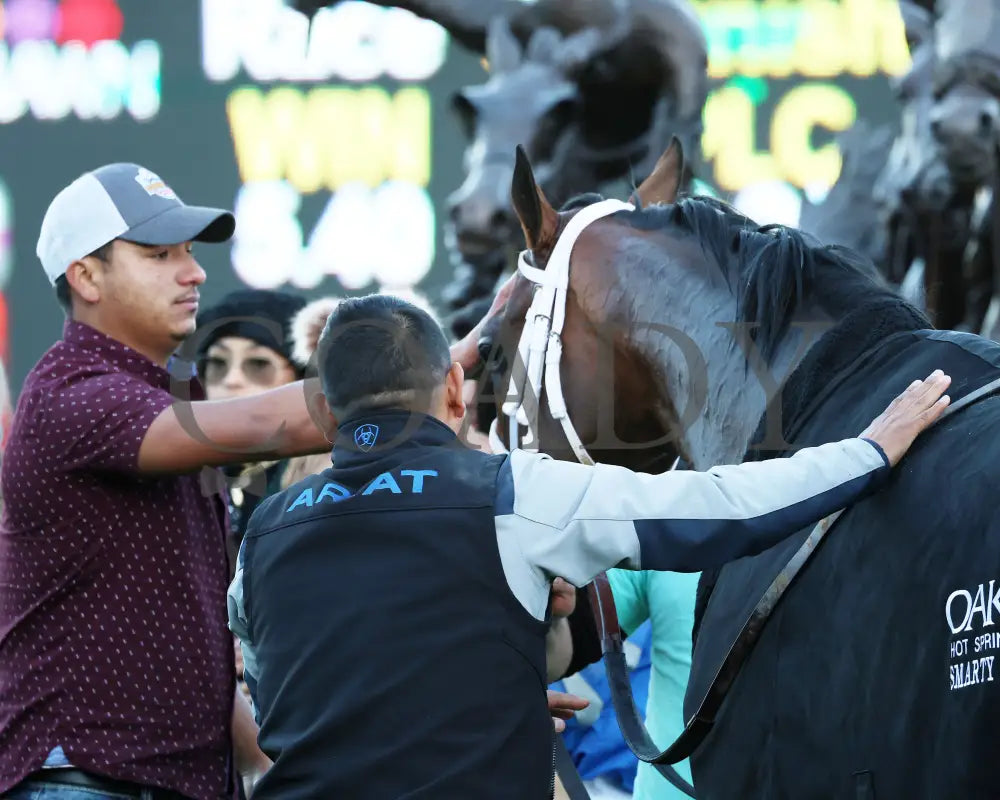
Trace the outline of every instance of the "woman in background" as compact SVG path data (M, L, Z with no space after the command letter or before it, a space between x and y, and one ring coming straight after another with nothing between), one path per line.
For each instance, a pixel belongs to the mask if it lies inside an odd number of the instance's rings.
M250 289L232 292L198 315L198 328L194 338L197 343L197 371L210 401L251 395L301 379L305 371L292 360L291 319L307 303L303 298L282 292ZM231 535L229 544L233 563L251 514L263 498L278 490L287 461L251 463L226 469Z

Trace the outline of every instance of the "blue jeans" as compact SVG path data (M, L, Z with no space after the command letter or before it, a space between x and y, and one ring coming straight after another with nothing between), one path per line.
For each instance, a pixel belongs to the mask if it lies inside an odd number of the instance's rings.
M96 789L63 785L37 780L33 780L22 784L2 796L3 800L128 800L132 796L116 793L109 793Z

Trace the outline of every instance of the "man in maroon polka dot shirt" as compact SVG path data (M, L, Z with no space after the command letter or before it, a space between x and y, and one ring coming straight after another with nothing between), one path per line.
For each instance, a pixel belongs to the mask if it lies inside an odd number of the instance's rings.
M175 349L194 331L200 285L207 277L190 251L192 241L221 242L231 238L235 221L229 212L185 205L157 175L135 164L111 164L81 176L55 197L42 223L37 254L68 315L63 338L51 347L26 378L12 423L0 477L4 501L0 532L0 795L13 798L34 797L38 788L50 787L58 798L138 797L207 800L233 796L232 767L251 775L267 768L248 706L235 692L233 642L227 627L226 509L213 467L228 463L328 451L329 444L308 413L307 395L316 390L301 381L251 397L208 403L197 381L171 375L166 368Z

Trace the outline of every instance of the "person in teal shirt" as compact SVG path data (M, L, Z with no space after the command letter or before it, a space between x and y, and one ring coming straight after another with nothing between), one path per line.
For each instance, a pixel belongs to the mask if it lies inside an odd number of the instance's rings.
M683 703L691 665L692 635L696 590L700 573L679 573L614 569L607 572L618 613L619 624L624 635L630 635L649 619L652 626L651 647L651 665L645 723L654 742L662 749L674 741L684 728ZM662 777L653 765L640 761L634 785L633 800L688 800L687 796ZM679 774L691 784L692 780L689 763L686 759L674 765Z

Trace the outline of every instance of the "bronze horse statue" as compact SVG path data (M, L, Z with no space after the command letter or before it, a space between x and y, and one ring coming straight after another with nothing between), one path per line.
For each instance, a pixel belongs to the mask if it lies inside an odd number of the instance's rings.
M559 203L584 190L645 178L674 134L680 138L693 164L700 149L702 110L708 94L707 45L699 20L686 0L541 0L528 4L513 0L371 0L379 5L403 8L443 26L462 46L486 58L490 76L484 84L465 87L454 95L453 106L469 141L464 156L466 178L450 197L444 236L457 271L443 294L454 335L463 337L489 306L498 278L509 269L519 248L519 229L508 195L516 145L523 143L547 195ZM298 0L297 7L307 13L326 3L319 0Z
M683 0L633 0L626 4L598 4L597 10L562 2L538 3L536 13L573 8L577 18L560 18L558 29L544 24L531 29L499 16L492 21L485 44L491 77L484 85L467 87L455 95L454 105L470 142L465 155L466 179L449 199L449 226L457 249L474 271L460 269L446 299L456 308L491 295L494 284L517 250L519 230L508 195L514 164L511 153L523 141L546 193L560 203L585 189L647 175L672 135L678 135L692 153L700 151L701 111L707 96L707 46L695 14ZM457 316L456 334L462 334L462 315Z
M935 24L935 58L933 80L934 99L930 114L932 131L952 180L954 195L961 199L967 215L967 242L961 253L960 274L965 287L961 328L996 338L1000 332L1000 210L995 199L1000 182L1000 4L994 0L945 0Z
M889 82L900 108L898 132L888 125L875 129L863 118L837 137L844 164L836 182L822 203L804 201L798 227L828 244L836 244L858 251L873 261L892 284L902 287L903 295L923 306L923 265L912 230L930 221L924 218L947 199L947 171L937 154L930 127L930 111L933 100L931 77L933 65L932 28L932 7L903 0L899 4L911 60L910 70ZM923 208L917 207L925 198L932 201Z
M527 158L520 151L510 193L528 245L501 311L483 323L484 380L493 380L499 416L513 410L505 387L519 384L529 427L497 425L494 432L504 445L525 443L564 460L588 454L595 461L659 471L680 455L695 469L768 457L794 457L795 449L854 435L908 383L939 366L951 375L954 413L931 429L895 470L886 488L827 521L825 530L803 531L771 549L703 574L684 719L697 797L986 798L1000 796L1000 681L992 672L1000 647L993 614L1000 616L1000 521L991 498L998 475L1000 345L977 336L933 329L923 312L901 298L864 257L781 225L759 226L717 199L678 196L683 154L675 141L623 208L604 212L579 231L563 274L546 275L555 246L577 215L586 215L604 198L584 195L555 210L535 181ZM551 286L562 287L547 341L532 340L559 381L522 379L521 337L529 307ZM547 395L554 385L567 413L561 417Z
M863 122L845 140L845 169L825 204L805 209L799 225L825 242L842 244L864 251L907 298L924 307L935 325L993 336L1000 331L1000 260L994 241L1000 233L1000 214L992 200L998 177L997 147L1000 140L1000 43L1000 5L994 0L947 0L938 4L901 0L900 6L912 55L911 70L892 83L901 107L900 132L889 148L869 137Z
M890 82L900 109L898 132L894 134L888 125L874 131L863 118L838 138L843 155L843 169L826 199L820 204L804 203L798 226L826 243L850 247L871 259L893 285L899 287L903 295L922 308L925 304L924 277L926 258L940 259L943 246L954 263L963 241L964 220L944 211L952 199L951 181L931 130L930 114L933 103L933 3L918 3L902 0L899 4L912 61L908 71ZM930 301L937 306L940 285ZM955 281L949 280L949 294L954 294ZM960 278L958 270L953 270L948 279ZM944 231L953 234L946 244L943 239Z
M998 177L997 149L1000 139L1000 4L993 0L946 0L935 7L903 1L901 5L913 56L913 67L895 85L902 107L902 130L872 193L882 207L881 222L886 228L886 246L881 263L889 280L904 287L904 294L921 302L936 325L993 336L997 324L986 316L1000 290L995 238L999 233L993 196Z
M937 326L981 332L993 287L989 226L982 223L997 173L996 149L1000 132L1000 47L996 42L1000 19L992 19L993 8L1000 9L993 0L948 0L937 5L937 15L920 13L935 10L902 3L913 54L913 67L897 86L903 105L904 131L898 143L908 158L891 158L875 192L885 198L889 211L889 248L885 257L890 278L900 282L908 271L911 283L922 285L924 306Z

